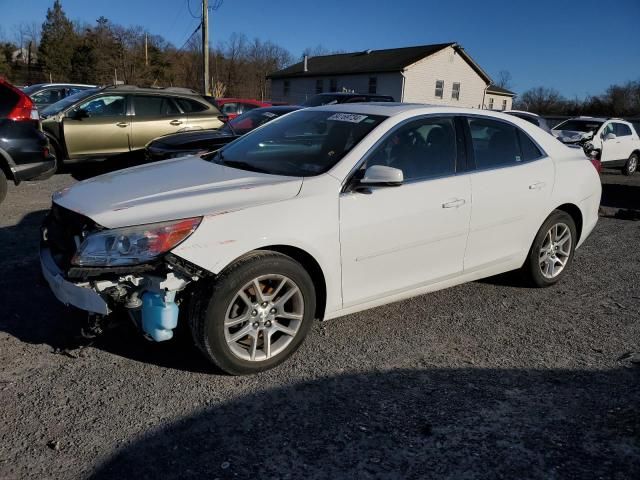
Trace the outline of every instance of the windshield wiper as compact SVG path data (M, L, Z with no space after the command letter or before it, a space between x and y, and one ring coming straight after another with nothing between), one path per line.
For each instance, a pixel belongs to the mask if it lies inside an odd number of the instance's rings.
M270 171L266 170L244 161L236 160L226 160L223 155L222 150L218 150L215 156L216 160L214 162L221 165L239 169L253 171L259 173L271 173Z

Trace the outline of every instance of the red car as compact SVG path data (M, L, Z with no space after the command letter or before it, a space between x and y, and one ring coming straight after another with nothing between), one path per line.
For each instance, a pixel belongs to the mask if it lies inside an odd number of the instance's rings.
M217 98L215 103L223 115L227 116L229 120L234 118L243 113L256 108L271 106L271 103L264 102L251 99L233 98Z

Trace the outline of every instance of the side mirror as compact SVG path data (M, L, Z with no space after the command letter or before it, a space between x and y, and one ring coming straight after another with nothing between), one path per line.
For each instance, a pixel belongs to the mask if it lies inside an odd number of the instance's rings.
M75 109L77 110L73 110L68 114L68 118L75 120L82 120L83 118L87 118L90 116L88 112L84 109Z
M613 133L609 133L604 136L604 140L611 140L616 139L616 135Z
M359 183L362 186L401 186L404 180L402 170L384 165L374 165L367 168L363 177Z

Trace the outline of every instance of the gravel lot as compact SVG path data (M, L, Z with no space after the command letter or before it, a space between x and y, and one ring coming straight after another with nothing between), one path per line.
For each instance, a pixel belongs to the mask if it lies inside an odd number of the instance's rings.
M0 478L294 478L545 478L640 478L640 365L640 319L639 216L630 209L640 208L640 174L630 180L614 172L602 176L605 187L604 206L606 215L578 254L566 280L550 290L523 289L509 275L477 282L316 325L300 351L280 368L256 376L235 378L215 373L185 340L152 345L123 325L90 347L75 350L78 317L61 306L38 280L37 233L53 192L91 173L80 171L10 189L7 201L0 206L0 243L2 250L0 293Z

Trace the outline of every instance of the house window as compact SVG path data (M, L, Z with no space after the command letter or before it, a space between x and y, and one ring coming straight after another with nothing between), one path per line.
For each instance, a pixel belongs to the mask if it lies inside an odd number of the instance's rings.
M441 99L443 98L444 82L443 80L438 80L436 81L435 92L435 97Z
M284 97L288 97L290 92L290 81L288 80L284 80L283 83L283 95Z
M494 104L494 100L493 98L489 98L489 105L488 105L490 110L493 110Z
M460 94L460 83L453 83L452 90L452 96L451 98L455 100L459 100Z
M321 79L317 79L316 82L316 89L315 87L316 94L324 93L323 92L323 80Z
M330 78L330 92L336 92L337 90L337 80L336 78L332 78L331 80Z
M506 110L507 108L507 101L505 98L502 102L502 110Z
M377 92L377 77L369 77L368 93L371 94L376 94Z

